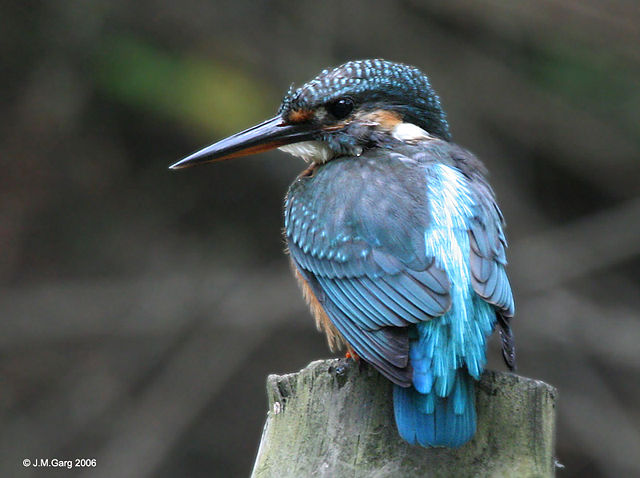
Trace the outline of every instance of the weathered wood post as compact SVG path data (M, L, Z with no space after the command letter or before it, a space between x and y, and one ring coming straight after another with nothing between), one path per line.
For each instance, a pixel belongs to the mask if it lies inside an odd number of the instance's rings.
M270 375L267 380L269 410L252 475L256 478L277 477L487 477L548 477L554 475L554 428L556 389L542 382L507 373L487 371L477 385L478 431L472 441L458 449L412 447L401 440L394 425L390 383L370 367L357 364L350 360L336 359L313 362L300 372L281 376Z

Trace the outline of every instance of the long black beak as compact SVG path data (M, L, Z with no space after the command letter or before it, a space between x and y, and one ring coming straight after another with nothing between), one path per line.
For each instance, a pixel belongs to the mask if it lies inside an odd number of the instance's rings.
M313 131L311 126L307 123L297 124L286 124L280 115L246 130L235 134L203 149L194 153L170 166L170 169L181 169L208 162L215 162L267 151L282 146L311 139Z

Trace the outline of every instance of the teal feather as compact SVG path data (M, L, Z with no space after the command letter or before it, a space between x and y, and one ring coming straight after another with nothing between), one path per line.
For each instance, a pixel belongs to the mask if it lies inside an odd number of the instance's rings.
M356 160L338 158L319 168L313 177L294 183L288 196L285 214L286 231L291 256L336 328L360 357L373 365L394 383L394 411L398 430L406 441L423 446L461 446L473 436L476 426L474 380L479 379L486 362L486 341L495 326L497 317L502 317L501 328L513 313L513 301L503 262L505 242L500 226L500 218L488 192L479 193L458 169L450 165L431 161L408 161L399 154L372 150ZM298 218L316 216L314 235ZM384 174L386 191L382 196L374 184ZM511 337L505 336L502 345L508 351ZM339 188L344 183L359 184L356 188Z

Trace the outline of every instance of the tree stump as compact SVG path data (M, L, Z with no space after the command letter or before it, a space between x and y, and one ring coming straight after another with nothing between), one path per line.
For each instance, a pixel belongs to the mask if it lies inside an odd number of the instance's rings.
M458 449L436 448L427 449L409 445L399 437L394 423L391 384L369 365L344 359L314 361L300 372L281 376L271 375L266 379L269 409L252 476L256 478L275 477L367 477L380 477L546 477L554 475L554 433L556 389L543 382L504 372L486 371L476 386L476 400L478 415L478 428L475 437L468 443Z

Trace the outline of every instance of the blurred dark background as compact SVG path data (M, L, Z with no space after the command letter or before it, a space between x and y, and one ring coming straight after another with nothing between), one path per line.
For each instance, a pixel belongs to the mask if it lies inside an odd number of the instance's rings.
M557 451L563 477L640 476L640 6L623 0L511 2L490 1L310 2L261 1L237 2L109 1L2 2L0 18L1 90L0 183L0 475L29 477L34 470L22 468L22 458L97 458L98 467L75 473L93 477L248 476L256 451L266 410L265 375L299 370L311 360L330 356L289 273L281 231L281 202L287 187L304 164L279 152L181 172L167 171L168 165L204 145L273 115L290 83L302 84L323 69L350 59L377 57L414 64L428 73L449 115L455 141L475 151L486 163L508 223L510 273L516 296L519 373L549 382L559 388ZM492 343L492 367L502 367Z

